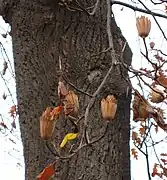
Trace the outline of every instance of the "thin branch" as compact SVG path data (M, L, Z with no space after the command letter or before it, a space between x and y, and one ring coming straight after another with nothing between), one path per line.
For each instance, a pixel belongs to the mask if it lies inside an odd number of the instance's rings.
M148 59L148 50L145 38L143 38L143 40L146 52L146 56Z
M167 19L167 16L165 15L154 12L139 8L129 4L119 1L111 0L111 4L113 5L116 4L124 6L129 8L135 11L144 12L142 13L150 14L154 16L155 16Z
M146 140L148 136L150 131L153 124L151 123L150 127L148 129L147 133L145 133L145 137L144 137L140 146L142 149L143 143L145 143L145 139Z
M154 152L157 159L161 168L163 169L162 163L161 162L158 156L156 151L155 147L154 143L155 144L151 134L150 132L150 137L152 141L153 147ZM166 171L165 173L164 171L165 175L166 177L167 175Z
M6 82L6 81L3 76L1 72L0 71L0 75L3 80L8 91L11 97L11 99L14 105L15 105L15 103L11 92Z
M161 5L159 4L167 3L167 1L162 1L162 0L159 2L154 2L153 0L149 0L155 5Z
M11 74L14 78L14 74L15 74L13 69L12 66L11 62L9 58L5 49L5 48L1 42L0 41L0 45L2 48L1 47L2 52L1 52L3 56L3 52L4 52L6 57L11 69ZM5 59L5 58L4 57L4 59Z
M105 53L109 51L110 49L111 51L111 47L110 47L106 49L105 49L100 52L96 54L92 54L91 57L98 56L102 54L103 53Z
M75 85L68 81L66 77L64 76L66 75L62 75L63 78L67 84L68 84L79 92L86 95L90 97L92 97L94 96L76 87Z
M161 53L162 55L167 56L167 54L163 53L161 50L157 49L153 49L155 48L151 49Z
M146 150L146 154L145 159L146 157L147 170L149 180L151 180L151 177L149 165L148 152L148 148L146 143L144 142Z

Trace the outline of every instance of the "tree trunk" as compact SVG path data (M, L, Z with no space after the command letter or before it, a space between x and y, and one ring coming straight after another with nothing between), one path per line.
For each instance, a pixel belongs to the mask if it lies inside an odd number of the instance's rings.
M40 0L31 0L13 1L9 0L7 4L4 3L5 9L1 12L6 21L9 22L12 28L11 32L12 36L15 68L18 106L20 120L21 135L24 149L25 167L25 178L28 180L34 180L35 178L47 164L57 159L55 164L56 174L54 179L59 180L86 180L90 179L95 180L130 180L130 155L129 151L130 117L130 110L131 92L128 93L128 85L125 79L128 75L126 70L117 66L113 69L109 77L97 97L93 106L90 111L87 130L91 141L103 135L105 136L95 143L84 147L78 151L75 155L68 159L62 159L56 158L46 146L46 142L40 138L39 119L45 108L54 104L58 104L57 86L60 74L59 67L59 57L61 57L62 63L63 73L70 83L90 94L93 94L104 78L112 63L111 52L102 53L98 53L109 47L108 38L106 28L106 18L107 10L106 1L102 0L98 9L94 16L90 16L84 11L72 11L66 7L60 6L56 0ZM114 120L108 123L101 118L100 107L100 100L109 94L114 94L118 100L118 109ZM62 139L67 132L71 132L70 124L67 119L62 118L57 121L53 140L62 157L69 155L68 144L64 149L60 150L59 145ZM111 29L114 40L114 47L119 60L121 55L122 47L120 42L126 42L123 37L113 18L112 21ZM82 116L89 101L90 97L74 89L69 84L69 88L75 91L79 95L80 111ZM131 52L127 44L123 57L124 62L130 65L131 61ZM82 118L78 125L80 135L75 142L74 147L77 147L81 140L84 120ZM80 3L84 8L93 6L96 0L88 1L84 0ZM49 141L50 148L54 149Z

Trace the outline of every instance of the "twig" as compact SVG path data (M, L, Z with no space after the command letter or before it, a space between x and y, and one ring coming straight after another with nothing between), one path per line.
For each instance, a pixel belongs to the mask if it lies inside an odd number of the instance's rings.
M167 2L167 1L160 0L162 1L159 2L154 2L153 0L149 0L155 5L159 5Z
M149 165L148 152L148 148L146 143L144 142L146 150L146 155L145 155L147 167L147 171L149 180L151 180L151 177Z
M79 92L81 92L81 93L86 95L90 97L92 97L94 96L76 87L75 85L68 81L66 77L64 76L66 75L62 75L62 76L66 83L73 87L75 89Z
M109 51L110 49L111 51L111 47L110 47L106 49L101 51L102 52L100 52L96 54L91 55L91 57L98 56L102 54L103 53L105 53Z
M165 15L154 12L149 11L144 9L139 8L126 3L119 1L111 0L111 3L112 5L116 4L124 6L129 8L135 11L137 11L142 12L147 14L151 14L155 16L167 19L167 16Z
M53 151L51 147L50 148L49 144L47 140L45 144L46 144L46 146L51 153L55 156L59 157L60 156L57 152Z
M143 139L141 143L140 148L142 148L143 144L148 136L150 131L153 124L151 123L150 127L148 129L147 133L145 133L145 137Z
M156 151L153 139L151 134L150 132L150 137L152 141L153 147L154 152L157 159L161 168L164 169L161 162L160 161ZM164 171L165 176L167 176L167 173Z
M155 48L151 49L153 50L161 53L162 55L167 56L167 54L163 53L161 50L157 49L153 49Z
M148 51L146 41L144 37L143 40L146 52L146 56L149 60L148 54Z
M157 64L156 63L154 63L150 60L147 55L145 55L142 51L141 53L148 61L153 66L154 69L156 68L154 66L157 66ZM153 66L153 65L155 65Z
M2 53L3 56L3 52L4 52L6 56L6 57L11 69L11 72L10 72L13 77L14 77L14 73L15 74L13 69L12 66L11 62L9 58L5 49L5 48L1 42L0 43L0 44L2 48L3 51Z
M3 80L8 91L11 97L11 99L14 105L15 105L15 103L11 92L6 82L6 81L3 76L1 72L0 71L0 75Z

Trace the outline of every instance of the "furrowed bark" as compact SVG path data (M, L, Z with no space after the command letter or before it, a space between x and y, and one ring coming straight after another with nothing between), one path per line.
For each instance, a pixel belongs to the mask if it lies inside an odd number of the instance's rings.
M16 84L21 133L24 150L24 155L26 167L25 172L26 179L33 180L46 165L56 159L53 155L47 148L44 141L40 138L39 127L39 118L46 107L54 104L58 104L59 100L57 94L57 85L60 74L58 57L61 57L62 61L63 72L68 79L72 83L77 87L91 94L93 94L98 87L105 76L112 63L112 59L110 51L102 53L98 56L94 55L109 47L106 26L106 11L107 13L106 1L101 1L100 6L94 16L90 16L85 12L71 11L64 7L58 5L57 1L28 1L17 1L15 8L11 9L11 13L7 13L6 19L11 24L12 30L13 49L16 77ZM55 180L68 180L77 179L75 180L99 179L130 180L129 131L131 92L127 93L128 85L124 78L128 76L125 69L118 70L120 66L115 66L110 76L97 97L94 105L90 112L88 123L88 133L91 139L97 138L105 133L105 136L101 140L78 151L72 158L64 160L58 159L55 166L56 170ZM105 131L106 122L102 120L100 110L100 100L109 94L115 94L118 100L118 108L115 121L109 123L106 133ZM61 118L57 123L55 131L54 141L58 149L61 141L66 133L71 131L70 123L65 118ZM116 55L120 61L122 47L120 42L126 42L123 37L113 18L112 19L111 31L114 38L114 43ZM75 91L79 95L80 105L80 114L83 114L87 104L91 98L79 92ZM123 58L124 62L130 65L131 61L131 52L126 45ZM80 4L85 8L94 5L96 1L88 2L85 0ZM81 138L83 127L83 119L79 124L80 137L76 141L76 147ZM67 155L69 150L68 145L65 149L61 150L61 155Z

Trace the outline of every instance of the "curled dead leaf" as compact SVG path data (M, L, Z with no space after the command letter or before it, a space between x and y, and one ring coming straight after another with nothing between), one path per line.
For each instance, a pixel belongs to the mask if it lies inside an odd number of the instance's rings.
M131 151L132 154L135 159L138 160L138 153L135 148L132 148Z
M140 127L139 131L141 136L145 135L146 129L146 127Z
M36 177L36 180L50 180L51 177L56 173L55 168L55 162L51 164L44 168L42 172Z
M139 17L137 17L136 22L137 29L138 31L138 35L143 38L145 38L149 35L151 28L151 22L147 17L143 16Z
M137 133L133 131L132 134L132 139L133 141L137 140L138 136L138 133Z
M150 96L150 98L151 102L155 103L159 103L163 101L165 98L165 97L162 91L156 88L155 88L151 91Z
M159 170L159 165L155 163L154 165L152 174L151 174L153 178L155 175L156 175L160 177L161 179L163 174L161 173L163 172L158 172Z
M60 113L63 109L63 107L62 106L58 106L54 108L53 109L50 114L51 115L51 119L49 120L54 120L58 119Z
M78 134L79 133L69 133L67 134L66 134L61 143L60 146L62 148L65 146L68 141L72 140L77 138Z
M9 113L10 113L11 117L13 117L14 118L16 114L16 105L12 105L14 106L11 106Z
M115 95L108 95L105 100L104 97L101 101L101 110L102 116L104 120L113 120L115 116L117 108L117 99L113 96Z

